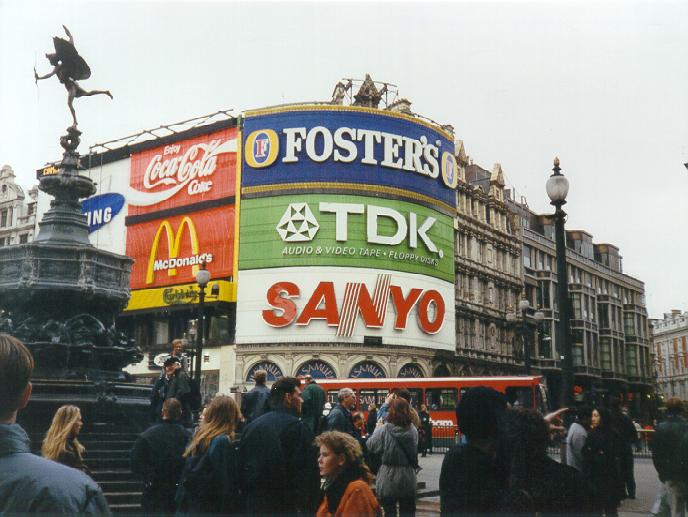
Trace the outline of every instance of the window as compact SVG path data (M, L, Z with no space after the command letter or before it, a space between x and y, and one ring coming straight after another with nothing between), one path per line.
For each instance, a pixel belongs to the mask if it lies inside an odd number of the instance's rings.
M167 344L169 341L169 323L167 319L158 319L153 321L153 344Z
M8 225L8 209L3 209L5 210L0 211L0 227L7 227Z
M533 397L532 388L528 387L506 387L506 396L507 400L511 405L513 407L524 407L529 408L533 406Z
M600 352L601 368L604 370L612 370L612 363L611 342L610 338L606 337L601 337L599 342L600 344Z
M453 388L430 388L425 390L425 402L429 409L434 410L455 410L457 403L457 389Z
M529 246L525 245L523 247L523 263L525 267L531 267L531 250Z
M19 238L19 242L20 244L24 244L28 242L28 240L29 234L21 234Z
M388 393L388 390L384 389L360 389L359 392L359 402L361 411L368 411L368 407L373 403L379 408L383 404ZM336 391L335 393L335 403L336 401Z

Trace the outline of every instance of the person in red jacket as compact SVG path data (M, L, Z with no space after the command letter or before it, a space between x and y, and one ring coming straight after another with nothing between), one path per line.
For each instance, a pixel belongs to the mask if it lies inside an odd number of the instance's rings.
M325 480L323 487L324 497L316 513L317 517L343 516L374 517L381 517L382 510L370 487L372 475L364 461L361 447L357 440L348 434L336 431L322 433L316 438L315 443L320 449L318 463L320 474Z

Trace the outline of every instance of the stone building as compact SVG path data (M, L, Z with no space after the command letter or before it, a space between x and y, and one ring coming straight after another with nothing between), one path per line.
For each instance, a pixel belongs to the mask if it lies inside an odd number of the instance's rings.
M658 390L665 398L678 397L688 402L688 312L682 312L678 310L672 310L671 313L665 313L663 319L651 320L652 345L655 355L655 362Z
M621 256L617 247L611 244L594 244L592 235L582 230L568 230L566 238L569 291L571 306L570 328L573 347L576 400L594 403L612 396L620 396L637 411L641 411L641 402L651 397L653 386L653 369L643 282L623 273ZM556 338L559 319L557 297L556 258L553 216L533 213L526 203L511 201L511 207L518 216L523 242L523 278L526 297L532 306L542 311L545 317L536 334L532 349L533 365L548 378L551 396L558 400L561 366L559 346Z
M517 363L513 353L514 329L507 325L506 314L517 305L522 290L521 267L521 239L505 198L504 181L501 165L496 163L491 172L468 162L463 143L457 142L457 161L464 166L465 175L460 178L457 190L458 212L455 219L456 315L456 353L451 362L453 366L450 370L452 374L469 376L494 375L522 372L522 362Z
M4 165L0 170L0 246L26 243L33 240L35 230L36 206L38 191L36 187L30 189L27 197L22 187L15 182L15 173L9 165Z

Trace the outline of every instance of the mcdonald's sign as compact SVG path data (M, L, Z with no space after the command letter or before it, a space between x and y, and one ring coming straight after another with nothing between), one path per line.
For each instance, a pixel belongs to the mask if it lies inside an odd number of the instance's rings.
M136 260L131 275L131 289L148 289L194 282L200 264L205 261L214 279L234 277L233 267L234 223L234 206L230 205L188 214L150 221L130 226L127 235L127 254Z

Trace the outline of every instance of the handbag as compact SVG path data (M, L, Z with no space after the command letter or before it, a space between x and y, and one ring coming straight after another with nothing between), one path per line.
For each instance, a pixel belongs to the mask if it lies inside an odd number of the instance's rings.
M408 464L414 468L416 474L417 474L423 469L418 463L417 454L414 458L403 446L403 445L394 434L389 433L396 442L404 454L408 462Z

